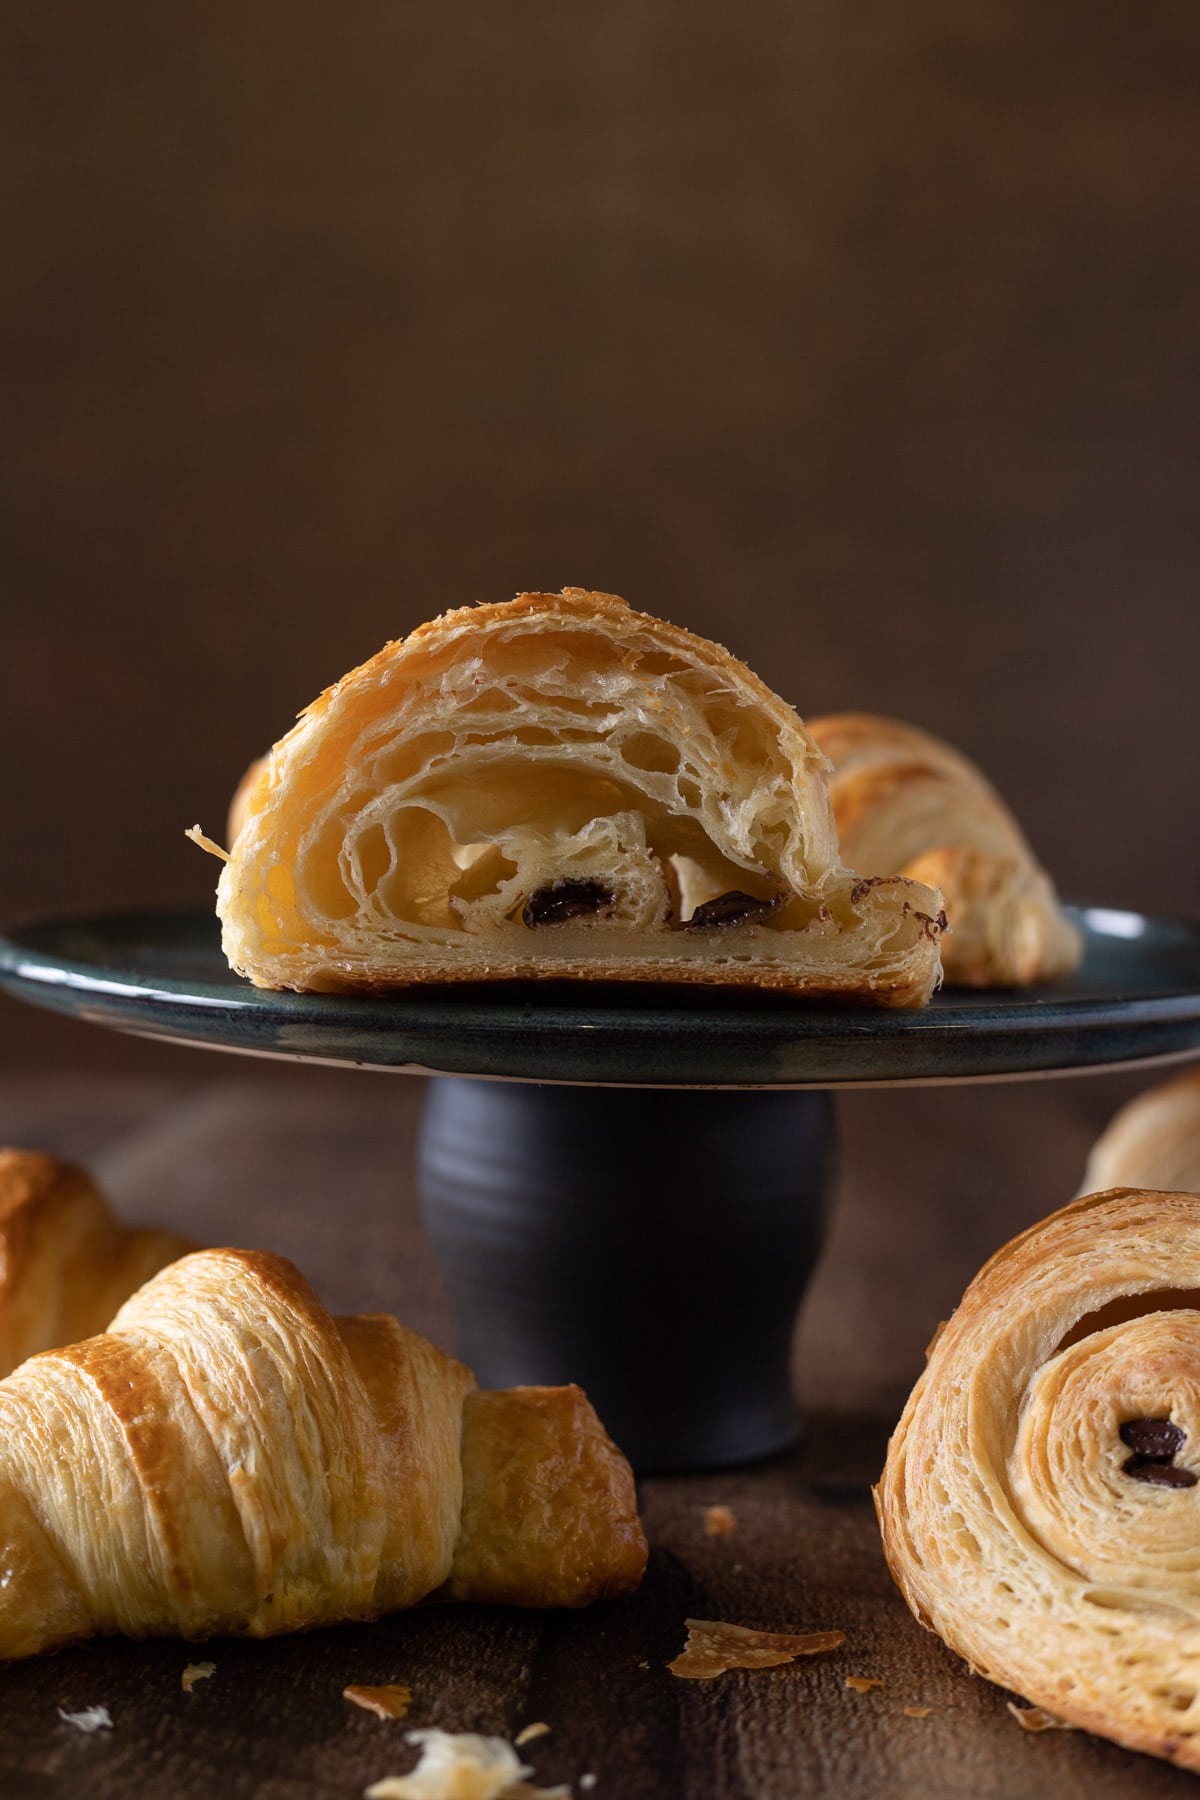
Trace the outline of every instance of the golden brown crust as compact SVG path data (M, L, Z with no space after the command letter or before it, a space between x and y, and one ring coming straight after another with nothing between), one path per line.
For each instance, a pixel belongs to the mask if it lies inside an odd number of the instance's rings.
M794 712L722 647L631 609L617 597L571 589L451 612L385 648L324 692L240 787L230 825L235 838L217 892L227 958L258 985L335 992L378 991L432 982L556 979L763 986L817 1000L882 1005L921 1005L938 980L939 896L916 882L862 883L840 866L823 756Z
M1200 1771L1200 1564L1197 1560L1200 1434L1200 1197L1183 1193L1120 1189L1085 1197L1017 1237L987 1262L938 1338L891 1441L876 1500L888 1563L915 1616L981 1672L1071 1724Z
M1134 1098L1114 1116L1091 1151L1083 1184L1085 1193L1116 1186L1133 1186L1200 1192L1200 1070L1192 1069L1181 1075L1156 1085Z
M942 891L950 930L942 951L947 983L966 986L1023 985L1066 975L1079 963L1083 939L1064 913L1049 877L1037 862L1014 816L980 770L956 749L931 734L895 720L859 713L843 713L810 720L811 733L834 764L830 790L843 855L856 867L873 872L901 874Z
M578 1390L524 1390L481 1397L482 1430L470 1427L471 1372L385 1315L332 1320L291 1264L264 1251L214 1250L189 1255L161 1272L121 1307L107 1334L32 1357L0 1386L0 1658L23 1657L96 1632L204 1638L215 1633L262 1636L383 1613L413 1603L448 1583L452 1597L532 1605L577 1604L636 1586L646 1559L628 1469Z
M557 1388L525 1387L471 1393L465 1404L462 1451L464 1480L463 1527L446 1590L447 1598L483 1600L495 1604L579 1607L632 1590L642 1578L648 1551L638 1516L633 1478L628 1463L609 1439L583 1391L575 1385Z
M101 1332L123 1300L160 1268L196 1247L193 1240L169 1232L121 1226L90 1177L76 1166L39 1152L9 1148L0 1150L0 1377L36 1352Z

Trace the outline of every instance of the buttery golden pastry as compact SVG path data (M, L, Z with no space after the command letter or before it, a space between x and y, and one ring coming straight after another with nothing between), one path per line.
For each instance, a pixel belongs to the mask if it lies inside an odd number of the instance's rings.
M1086 1192L1122 1185L1200 1192L1200 1070L1196 1069L1157 1085L1133 1099L1116 1114L1091 1150L1083 1183Z
M477 1392L471 1372L386 1314L331 1319L291 1264L270 1253L225 1249L192 1253L161 1272L123 1305L106 1334L32 1357L0 1385L0 1658L20 1658L96 1633L203 1638L216 1633L262 1636L396 1611L430 1595L529 1606L578 1606L635 1588L647 1559L629 1467L576 1387Z
M10 1148L0 1150L0 1377L36 1352L101 1332L119 1305L156 1271L196 1247L193 1240L166 1231L124 1227L116 1220L102 1194L83 1170L47 1154Z
M810 732L835 766L830 790L843 856L866 873L903 875L941 889L950 930L941 948L947 985L1021 986L1070 974L1082 957L1082 936L1063 911L1050 877L1037 862L1015 818L979 769L950 745L918 728L874 715L847 713L810 720Z
M812 998L896 1006L924 1003L939 978L940 898L928 888L903 879L860 880L842 867L826 785L827 763L794 712L721 647L631 610L616 597L573 589L448 613L383 651L327 690L244 781L233 808L234 841L217 892L228 962L259 986L322 991L386 990L415 983L548 977L766 986Z
M988 1261L937 1338L892 1440L876 1499L890 1569L915 1615L980 1672L1068 1723L1200 1771L1200 1197L1184 1193L1121 1189L1082 1198L1015 1239Z

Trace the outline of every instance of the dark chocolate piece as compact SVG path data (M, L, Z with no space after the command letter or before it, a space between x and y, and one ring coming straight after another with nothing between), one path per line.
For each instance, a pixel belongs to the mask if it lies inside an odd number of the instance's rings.
M684 923L685 928L718 926L758 919L767 915L778 906L778 898L763 899L738 890L732 890L699 905Z
M1191 1487L1197 1483L1197 1475L1189 1469L1178 1467L1171 1463L1132 1456L1123 1466L1123 1472L1136 1480L1149 1484L1180 1488Z
M594 878L561 878L529 894L522 912L523 923L531 927L564 922L597 915L612 908L616 902L616 895L600 881Z
M1169 1418L1129 1420L1121 1426L1119 1434L1122 1441L1137 1457L1152 1461L1170 1462L1185 1443L1186 1433Z

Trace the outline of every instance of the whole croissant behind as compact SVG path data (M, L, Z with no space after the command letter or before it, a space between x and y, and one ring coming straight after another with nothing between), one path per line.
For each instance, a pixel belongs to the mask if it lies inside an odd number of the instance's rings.
M1116 1186L1154 1187L1200 1193L1200 1070L1193 1069L1169 1081L1159 1083L1134 1098L1115 1115L1092 1148L1083 1183L1085 1193Z
M97 1632L201 1638L215 1633L260 1636L393 1611L430 1595L533 1606L577 1606L636 1587L647 1557L629 1469L578 1388L477 1392L471 1372L386 1315L331 1319L291 1264L270 1253L224 1249L194 1253L168 1267L128 1300L103 1336L33 1357L0 1384L0 1658L27 1656Z
M826 761L794 711L722 647L632 609L614 596L572 589L447 613L392 645L330 687L243 780L231 809L232 847L217 889L225 952L232 967L260 986L341 993L433 982L586 978L768 987L810 998L892 1006L921 1005L939 980L940 899L933 889L899 878L860 879L842 867L826 785Z
M1051 879L1037 861L1014 816L980 770L967 757L931 734L895 720L848 712L810 720L811 733L835 766L830 790L842 851L851 866L876 875L900 874L940 889L950 930L941 948L947 984L971 986L1020 986L1069 974L1083 953L1081 935L1063 911Z
M0 1377L39 1350L74 1342L102 1331L120 1304L159 1269L196 1247L193 1240L162 1230L124 1227L117 1221L102 1194L83 1169L43 1153L10 1148L0 1150Z
M1071 1723L1200 1771L1200 1197L1184 1193L1117 1190L1081 1199L1015 1239L986 1263L939 1334L891 1441L876 1499L888 1563L914 1614L981 1673Z

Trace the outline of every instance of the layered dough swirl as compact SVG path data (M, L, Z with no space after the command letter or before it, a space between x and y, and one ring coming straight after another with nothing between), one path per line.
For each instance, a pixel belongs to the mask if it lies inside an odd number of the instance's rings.
M946 983L965 986L1020 986L1068 975L1080 962L1083 938L1062 909L1052 880L1037 861L1015 817L977 766L949 744L911 725L869 714L845 713L809 721L813 737L834 763L831 795L843 853L852 866L874 874L900 873L941 889L951 930L942 948Z
M236 801L237 834L217 891L228 962L259 986L324 991L382 990L419 982L549 977L760 985L805 995L896 1006L922 1004L939 978L940 897L907 879L860 880L842 868L822 754L793 711L721 647L631 610L619 598L572 589L449 613L385 649L323 694L253 772Z
M636 1587L647 1558L630 1471L579 1388L477 1390L470 1371L386 1314L332 1320L290 1263L266 1252L214 1250L192 1254L166 1268L123 1305L106 1334L31 1358L0 1384L0 1659L31 1655L95 1633L202 1638L216 1633L261 1636L391 1612L431 1595L530 1606L576 1606Z
M876 1498L889 1565L915 1615L982 1673L1070 1723L1200 1771L1200 1198L1182 1193L1118 1189L1079 1200L1011 1242L986 1264L939 1335L891 1442Z

